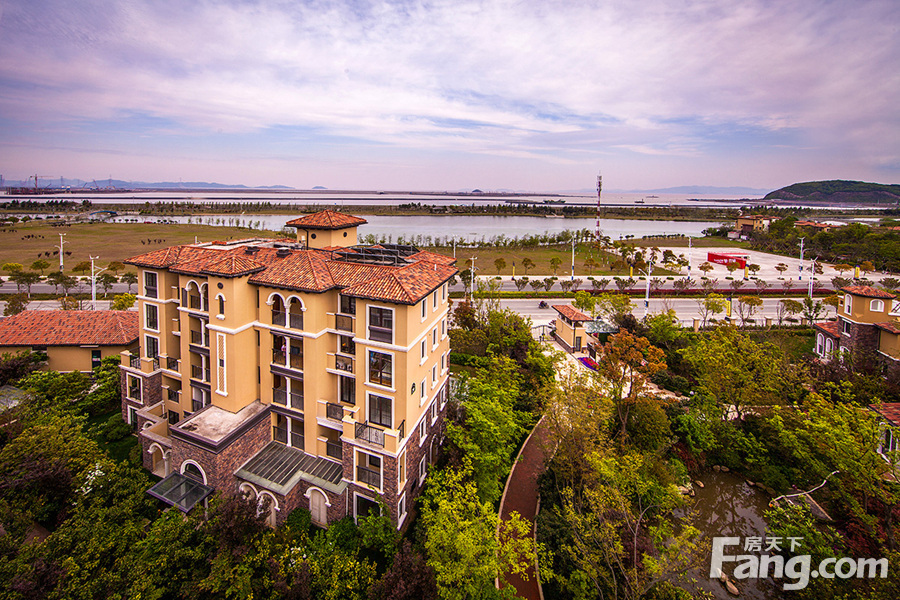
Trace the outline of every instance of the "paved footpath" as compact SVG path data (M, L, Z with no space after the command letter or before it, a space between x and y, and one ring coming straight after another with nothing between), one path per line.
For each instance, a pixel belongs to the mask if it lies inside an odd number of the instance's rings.
M513 511L517 512L532 523L532 532L534 532L534 522L538 508L538 477L545 469L545 463L548 432L543 419L538 423L523 446L511 472L501 503L500 510L501 519L506 520ZM542 596L534 568L530 567L527 573L527 580L519 575L508 575L503 583L514 586L518 595L526 600L541 600Z

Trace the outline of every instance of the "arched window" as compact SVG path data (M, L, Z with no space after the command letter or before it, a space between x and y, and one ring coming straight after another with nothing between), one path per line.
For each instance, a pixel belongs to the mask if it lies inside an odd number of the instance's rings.
M870 303L870 310L873 312L884 312L884 301L879 299L873 299Z
M816 353L821 356L824 356L825 340L823 333L817 333Z
M206 484L206 478L205 474L199 466L195 463L186 461L182 466L181 471L183 475L201 483Z

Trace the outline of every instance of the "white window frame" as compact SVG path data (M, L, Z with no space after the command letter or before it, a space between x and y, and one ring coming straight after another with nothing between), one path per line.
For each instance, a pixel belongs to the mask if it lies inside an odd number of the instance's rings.
M433 309L436 310L438 306L438 293L436 289L433 293Z
M145 339L144 352L146 358L152 358L159 357L160 346L159 345L159 337L145 334ZM147 342L152 338L155 342L157 353L155 357L148 354L150 344Z
M427 418L423 417L422 421L419 424L419 435L420 437L419 444L420 448L424 443L424 442L427 437Z
M425 339L423 339L420 344L420 353L421 351L420 365L424 364L427 359L427 343Z
M426 402L427 398L426 386L427 378L422 380L420 387L420 396L419 405L422 406Z
M438 346L438 331L436 327L435 327L432 332L432 351L436 350Z
M378 426L393 429L393 425L395 417L396 402L395 398L375 393L366 393L366 402L364 415L366 419L366 422L370 422ZM377 423L370 420L370 405L372 396L383 398L390 400L390 413L389 424L385 425L382 423Z
M354 454L354 476L353 481L362 486L370 485L357 480L359 461L360 455L378 458L381 462L381 466L379 470L379 484L376 489L381 492L384 488L385 457L380 455L364 451L365 450L357 450ZM372 468L367 465L366 468Z
M386 306L374 304L370 304L366 306L365 315L366 324L365 335L365 339L377 343L385 344L386 343L393 345L396 338L397 320L397 316L396 312L393 308ZM373 308L391 311L391 338L390 342L386 342L378 340L373 340L370 336L370 329L369 331L371 312L372 307ZM360 336L358 332L356 336Z
M154 271L146 270L143 271L144 275L142 283L143 287L144 296L149 298L153 298L160 299L159 274ZM155 279L156 286L152 286L156 288L156 296L148 296L146 292L147 284L147 276L150 275Z
M126 383L126 397L132 400L142 403L142 386L143 378L135 375L129 374ZM137 380L138 384L137 388L138 390L138 396L136 397L130 395L131 387L131 380Z
M850 321L842 318L841 323L841 334L847 336L851 335L850 334Z
M380 349L373 349L369 348L365 355L366 361L364 366L366 375L365 383L379 389L388 390L392 392L396 392L395 384L397 377L394 367L396 361L395 353ZM371 361L371 353L378 353L390 356L391 360L391 385L387 386L370 380L370 370L369 365Z
M431 418L431 424L434 425L437 420L438 414L438 402L436 401L431 404L430 408Z
M852 294L846 293L844 297L844 312L847 314L851 314L852 310Z
M404 492L399 498L397 502L398 512L398 529L401 527L407 516L408 512L406 504L406 493Z
M406 481L406 462L407 454L405 450L400 453L397 459L397 485L398 489L402 489Z
M870 303L870 311L875 312L884 312L884 301L880 299L872 299Z
M824 346L824 352L823 356L826 358L830 358L834 351L834 341L830 338L826 338Z
M432 383L431 388L434 389L434 388L437 384L438 380L438 371L437 373L438 366L436 362L432 367L432 373L431 371L432 379Z
M419 485L423 484L425 479L427 476L427 456L423 456L419 464L418 469L419 481Z
M816 339L816 352L819 356L823 357L825 356L824 349L825 341L825 337L822 333L818 333Z
M421 321L423 321L424 322L427 317L427 297L422 301L421 310Z
M154 303L146 302L144 305L145 308L144 313L144 328L149 331L160 332L160 322L159 307ZM148 314L151 310L156 312L156 328L150 327L149 322Z

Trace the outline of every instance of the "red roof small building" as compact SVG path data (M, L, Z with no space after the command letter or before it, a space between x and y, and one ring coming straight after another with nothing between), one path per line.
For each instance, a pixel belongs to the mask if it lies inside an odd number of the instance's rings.
M895 299L896 295L890 293L870 286L865 286L857 285L855 286L847 286L840 288L841 291L855 295L878 299Z
M333 230L359 226L368 222L365 219L331 210L325 210L289 221L285 224L288 226L311 230Z

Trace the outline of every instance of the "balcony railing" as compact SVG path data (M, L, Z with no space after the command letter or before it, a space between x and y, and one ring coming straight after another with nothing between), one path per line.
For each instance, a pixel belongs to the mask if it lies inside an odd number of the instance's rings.
M335 358L335 369L349 373L354 373L354 359L347 357L336 355Z
M283 388L273 388L273 402L280 405L287 406L288 402L291 408L298 410L303 410L303 405L304 397L302 393L298 392L289 392Z
M171 371L178 371L179 367L179 360L175 358L170 357L166 357L166 368Z
M288 431L286 427L273 426L273 438L275 441L287 444L288 436Z
M140 369L141 365L140 355L131 355L129 359L129 365L131 368Z
M198 365L191 365L191 378L206 382L210 381L210 368L204 368Z
M354 320L352 317L344 315L335 315L335 328L338 330L352 332L354 331Z
M160 369L160 358L157 356L153 356L152 358L151 356L152 370L156 371Z
M341 460L343 455L342 448L342 443L338 441L334 441L328 440L326 443L326 456L340 460Z
M155 286L145 286L145 296L151 298L157 298L158 296L158 288Z
M296 313L290 313L278 310L272 310L272 321L273 325L295 329L303 329L303 315Z
M169 389L167 391L167 399L172 402L178 402L178 400L179 392L175 390Z
M357 465L357 480L361 482L377 488L380 487L381 481L380 472L360 465Z
M356 439L376 445L384 447L384 430L372 426L367 423L356 423L355 432Z
M327 418L334 420L343 420L343 408L340 404L328 403L326 405L326 414Z
M208 346L208 341L204 339L203 333L201 331L191 330L191 343L195 345L204 346Z
M398 428L398 442L404 438L405 436L405 421L406 420L402 421Z
M305 450L305 439L303 434L291 431L290 435L291 439L291 446L301 450Z
M303 369L303 354L293 354L293 353L289 355L289 366L294 369L301 370Z

